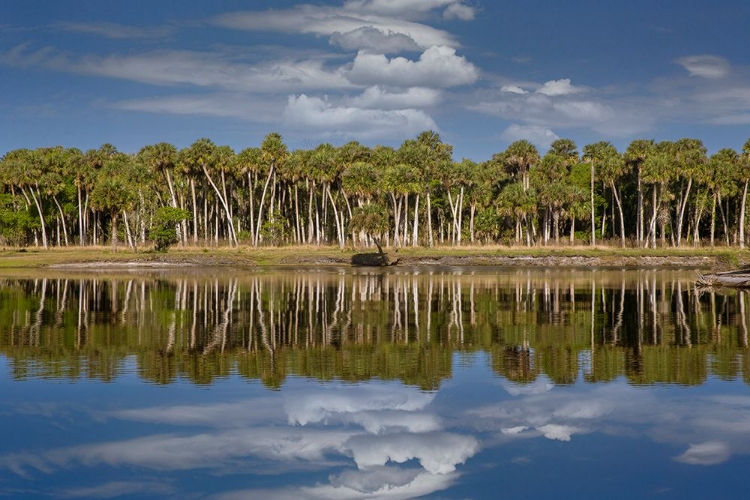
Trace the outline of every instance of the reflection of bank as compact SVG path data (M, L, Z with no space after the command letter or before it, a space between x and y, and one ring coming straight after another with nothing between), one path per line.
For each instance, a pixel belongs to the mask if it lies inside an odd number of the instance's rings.
M496 374L528 384L544 373L557 384L573 384L581 377L588 382L612 381L623 375L636 384L657 383L702 384L709 375L750 380L745 292L699 294L692 285L694 274L663 270L614 271L582 270L542 270L518 268L510 270L474 270L444 269L428 271L333 270L217 276L192 276L164 273L150 277L103 279L98 276L3 280L0 305L1 328L0 346L18 379L55 376L111 380L124 373L127 356L135 356L140 376L163 385L183 378L204 385L235 373L279 389L291 375L356 382L374 378L396 380L431 391L452 375L454 352L489 351Z

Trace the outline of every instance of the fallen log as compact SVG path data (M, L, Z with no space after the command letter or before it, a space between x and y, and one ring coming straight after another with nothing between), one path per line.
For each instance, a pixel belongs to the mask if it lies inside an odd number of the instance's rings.
M750 288L750 270L744 269L742 270L738 270L723 272L719 272L705 275L699 274L696 280L696 286L703 287L712 287L716 288L720 287L741 288Z

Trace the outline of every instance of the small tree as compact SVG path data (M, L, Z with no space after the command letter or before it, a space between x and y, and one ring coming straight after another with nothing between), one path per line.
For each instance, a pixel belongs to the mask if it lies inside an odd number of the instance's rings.
M150 232L150 236L154 243L155 251L166 252L170 246L179 241L177 229L178 225L184 221L192 219L192 214L188 211L183 209L166 206L158 208L155 212L153 219L153 226Z
M389 218L386 208L379 204L372 203L355 209L349 224L349 232L356 233L362 231L374 242L378 249L381 261L381 265L385 265L389 262L382 248L382 234L388 231L389 227Z

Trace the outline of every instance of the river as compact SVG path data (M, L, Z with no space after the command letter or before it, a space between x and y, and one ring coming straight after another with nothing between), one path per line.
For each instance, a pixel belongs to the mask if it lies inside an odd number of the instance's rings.
M537 269L484 267L415 269L268 269L256 272L181 269L126 272L3 271L0 280L0 496L39 498L461 498L746 498L750 493L745 473L750 467L750 364L747 292L697 290L694 272L674 270Z

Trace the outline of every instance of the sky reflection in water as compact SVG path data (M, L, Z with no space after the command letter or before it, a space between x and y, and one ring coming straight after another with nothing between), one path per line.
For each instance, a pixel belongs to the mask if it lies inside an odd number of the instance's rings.
M434 391L379 377L354 383L291 375L274 391L233 371L209 385L196 384L182 377L167 385L144 383L136 353L125 354L124 367L110 383L94 378L14 378L18 354L8 342L8 332L3 330L5 355L0 356L0 420L4 428L0 446L0 495L60 498L411 498L421 496L440 498L564 498L573 496L619 498L745 498L748 488L744 475L750 462L750 390L740 378L723 380L712 374L696 385L630 385L622 375L606 383L586 383L592 362L592 350L578 350L578 379L567 385L557 384L543 372L520 384L496 373L492 356L504 350L452 348L451 373ZM738 314L724 323L725 338L743 329ZM695 308L686 308L694 345L702 338L694 322ZM43 347L27 346L36 362L50 362ZM531 335L530 357L536 359L539 339ZM477 326L466 320L464 335L471 336ZM617 309L611 322L602 321L604 331L617 323ZM714 351L724 347L723 341L712 340ZM606 347L595 342L593 356ZM719 306L739 311L739 304ZM697 304L710 304L711 299L701 298Z

